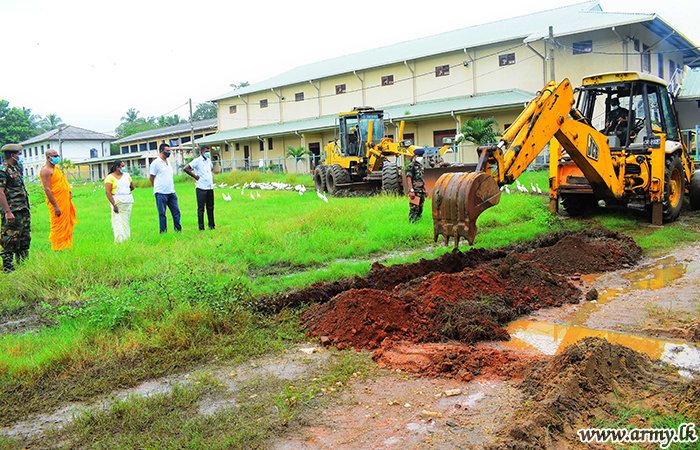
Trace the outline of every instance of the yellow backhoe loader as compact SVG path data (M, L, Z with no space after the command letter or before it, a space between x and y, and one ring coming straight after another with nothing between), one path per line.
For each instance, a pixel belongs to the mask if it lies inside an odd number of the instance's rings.
M336 138L325 146L321 162L314 168L314 183L317 190L335 195L344 190L355 190L378 189L388 193L404 194L400 157L413 157L413 152L417 147L409 140L403 140L404 121L400 122L397 142L385 135L384 116L382 111L371 108L357 107L353 111L337 115ZM426 189L430 192L439 176L447 172L465 170L457 166L450 166L443 161L443 155L453 149L448 143L442 147L424 148L425 152L424 157Z
M437 182L433 192L434 237L444 236L446 244L454 237L456 248L462 236L472 245L476 234L476 220L483 211L499 202L502 186L513 183L550 141L549 199L551 212L556 212L560 202L565 211L572 215L579 214L599 203L627 205L631 201L642 202L651 209L652 225L675 220L680 213L685 194L689 193L691 206L700 206L700 172L695 174L694 164L681 138L676 113L664 80L650 75L634 72L617 72L584 77L577 99L568 78L559 83L551 82L541 90L503 135L498 145L478 147L479 161L475 172L444 174Z

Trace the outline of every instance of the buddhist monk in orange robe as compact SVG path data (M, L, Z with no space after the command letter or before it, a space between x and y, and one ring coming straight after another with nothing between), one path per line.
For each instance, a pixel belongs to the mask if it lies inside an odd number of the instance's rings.
M73 240L73 228L77 221L75 208L72 202L72 195L69 183L59 167L56 166L60 161L60 157L57 151L49 148L46 152L47 163L42 168L40 172L40 176L47 200L46 200L50 215L50 223L51 225L49 237L51 244L52 250L59 250L71 248Z

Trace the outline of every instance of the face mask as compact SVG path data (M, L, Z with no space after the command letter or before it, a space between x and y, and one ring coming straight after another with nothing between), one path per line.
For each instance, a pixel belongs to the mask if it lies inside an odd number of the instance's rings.
M610 109L613 111L617 109L618 109L619 106L614 106Z
M171 152L165 151L161 153L163 154L165 158L168 158L170 156Z
M51 162L55 165L55 164L59 164L61 161L60 157L58 156L51 158Z
M423 163L424 158L422 156L418 156L417 158L416 156L416 161L421 164Z
M120 169L122 173L125 173L126 171L126 167L121 167L121 169Z
M22 156L18 156L17 159L17 163L20 165L22 165L24 161L24 160Z
M210 154L208 151L207 153L203 153L205 154L203 155L205 159L209 159L210 158Z

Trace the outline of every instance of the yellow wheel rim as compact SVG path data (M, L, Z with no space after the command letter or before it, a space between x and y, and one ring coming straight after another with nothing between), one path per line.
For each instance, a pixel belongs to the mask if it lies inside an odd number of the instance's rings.
M675 207L679 203L681 196L680 187L681 183L679 170L674 170L671 175L669 186L669 202L671 206Z

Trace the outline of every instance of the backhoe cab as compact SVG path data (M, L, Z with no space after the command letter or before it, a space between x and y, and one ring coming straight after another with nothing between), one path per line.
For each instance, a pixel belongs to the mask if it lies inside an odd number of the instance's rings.
M634 72L622 72L591 76L584 79L576 103L570 82L565 80L558 84L551 82L534 98L516 120L504 133L498 145L479 147L479 162L475 173L445 175L438 180L433 197L433 211L435 240L441 235L455 238L455 246L463 236L472 244L476 233L476 218L486 209L497 204L500 199L501 187L516 180L546 145L550 143L550 164L549 185L550 209L556 213L560 201L568 214L575 215L598 205L598 200L625 205L632 200L642 202L651 208L653 225L677 219L689 186L700 183L700 177L694 175L694 165L680 137L676 115L665 82L660 78ZM691 199L691 204L697 204L700 199Z

